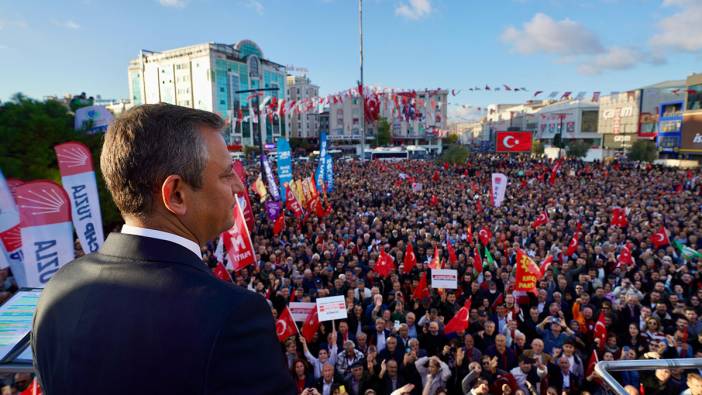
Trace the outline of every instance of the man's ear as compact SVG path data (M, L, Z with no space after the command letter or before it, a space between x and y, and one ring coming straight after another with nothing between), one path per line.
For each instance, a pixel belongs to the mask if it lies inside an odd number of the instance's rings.
M182 216L187 213L186 194L189 189L183 179L178 175L169 175L164 181L161 188L161 195L164 207L170 212L178 216Z

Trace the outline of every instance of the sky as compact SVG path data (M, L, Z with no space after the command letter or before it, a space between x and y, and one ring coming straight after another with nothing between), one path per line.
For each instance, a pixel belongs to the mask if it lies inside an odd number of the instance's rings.
M702 0L364 0L364 76L366 84L397 89L463 89L456 96L450 95L449 117L458 121L477 117L475 108L494 103L519 103L532 98L535 91L544 91L539 98L553 91L594 92L624 91L666 80L683 79L702 68ZM41 100L43 96L82 92L113 99L128 98L127 65L143 49L159 51L206 42L233 43L249 38L259 44L266 58L281 64L307 68L308 75L323 96L353 87L359 78L358 0L21 0L0 0L0 100L8 100L16 91ZM496 86L526 87L527 92L469 92L468 87Z

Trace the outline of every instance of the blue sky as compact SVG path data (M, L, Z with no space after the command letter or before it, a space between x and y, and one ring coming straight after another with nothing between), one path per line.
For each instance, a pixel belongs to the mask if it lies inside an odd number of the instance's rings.
M450 102L480 107L490 103L521 102L531 97L534 91L603 91L624 90L670 79L680 79L702 70L702 0L505 0L483 1L459 0L364 0L365 47L365 79L368 84L387 87L416 89L433 88L461 89L476 86L505 84L529 89L525 93L462 92ZM308 68L310 77L325 95L354 86L359 74L357 1L353 0L101 0L23 1L0 0L0 100L6 100L17 91L35 97L83 91L106 98L127 98L127 63L138 55L140 49L162 50L210 41L232 43L244 38L255 40L272 61ZM455 115L471 117L470 109Z

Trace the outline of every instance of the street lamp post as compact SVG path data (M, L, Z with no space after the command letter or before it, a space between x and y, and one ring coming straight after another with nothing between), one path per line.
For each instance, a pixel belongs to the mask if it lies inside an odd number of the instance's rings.
M363 19L362 14L363 4L363 0L359 0L359 22L360 44L360 92L359 92L361 100L360 122L361 134L361 162L365 161L365 117L364 108L365 104L364 99L364 84L363 65L364 61L363 52Z
M235 91L235 94L250 93L257 93L267 91L274 91L276 92L280 89L277 87L271 87L269 88L261 88ZM260 119L256 123L258 126L258 131L260 138L259 145L261 155L264 153L264 131L261 127ZM251 117L255 112L254 108L249 108L249 116ZM253 138L254 132L252 129L251 133ZM280 118L278 122L281 122Z

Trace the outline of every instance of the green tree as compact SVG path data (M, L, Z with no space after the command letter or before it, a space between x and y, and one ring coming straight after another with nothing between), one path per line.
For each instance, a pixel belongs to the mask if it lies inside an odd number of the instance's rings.
M0 167L6 177L24 180L47 179L60 183L60 174L54 150L55 145L71 141L84 143L92 152L104 228L108 231L121 222L121 217L107 189L98 165L103 139L103 134L89 134L84 131L77 131L73 129L74 118L65 105L55 100L37 101L17 93L11 100L0 105Z
M466 147L459 145L450 145L447 149L443 151L439 161L455 164L464 164L469 156L469 151Z
M545 148L543 143L539 140L534 140L532 144L532 148L531 153L540 156L544 154Z
M377 146L389 146L391 139L390 129L390 125L386 118L382 118L377 121L376 129L377 128L376 138L376 142Z
M573 158L584 158L587 154L588 151L591 147L591 145L581 140L574 140L569 143L566 148L567 156Z
M649 140L636 140L633 144L629 151L627 155L629 159L635 161L652 162L658 158L658 152L654 142Z
M444 143L448 145L457 144L459 141L459 135L457 134L450 134L445 138Z

